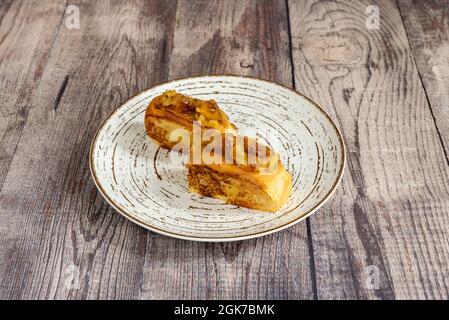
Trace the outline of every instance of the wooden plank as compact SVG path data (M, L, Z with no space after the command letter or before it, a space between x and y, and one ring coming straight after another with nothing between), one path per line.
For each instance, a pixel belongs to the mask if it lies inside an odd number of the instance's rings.
M260 1L250 0L225 2L227 1L206 1L202 0L192 2L181 0L178 5L174 52L170 62L170 78L176 78L214 73L221 74L235 74L259 77L281 83L289 86L292 84L291 67L289 52L288 25L286 20L286 6L283 0L268 1L264 0Z
M144 273L142 298L223 299L284 299L313 298L312 282L308 246L306 224L301 223L284 231L258 239L231 243L211 244L188 242L157 236L148 239L148 251ZM174 47L170 65L170 78L213 73L229 73L258 76L288 85L292 83L289 55L287 20L285 1L194 1L179 0L178 4L174 40Z
M40 1L1 1L0 6L0 85L1 89L0 94L0 191L1 189L23 129L27 119L33 95L40 81L45 64L50 54L53 43L60 26L65 6L65 0L51 1L43 7Z
M449 4L449 0L433 1L434 2L416 1L399 1L398 4L403 18L406 31L415 59L418 70L437 126L441 141L444 145L446 158L449 164L449 123L447 120L449 116Z
M297 89L319 101L338 123L347 144L347 169L340 187L331 201L310 219L317 279L318 298L386 298L427 298L448 299L449 293L448 265L449 259L448 226L449 218L449 170L418 73L397 6L394 1L374 1L380 10L380 29L368 29L365 23L367 18L366 9L373 1L346 1L332 2L311 0L303 2L289 0L295 76ZM370 285L368 274L377 268L380 278L379 290Z
M80 30L61 28L31 105L29 116L0 194L0 298L138 298L148 232L124 219L107 205L97 191L91 179L87 161L90 142L96 129L109 112L133 95L167 78L167 60L170 54L176 6L176 1L141 1L128 2L104 1L77 1L80 11Z

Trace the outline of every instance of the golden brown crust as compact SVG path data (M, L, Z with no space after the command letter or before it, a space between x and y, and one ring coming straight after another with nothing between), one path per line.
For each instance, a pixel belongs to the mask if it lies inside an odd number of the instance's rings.
M199 152L210 150L209 154L215 163L222 165L232 165L241 170L247 172L259 173L263 171L264 173L282 168L282 164L277 153L273 151L268 147L259 142L258 139L245 136L242 136L226 133L217 132L209 139L202 140L200 145L193 143L190 162L193 162L195 151L199 150ZM217 148L221 152L218 154L214 153ZM200 160L204 161L204 157Z
M232 144L226 144L226 140L220 139L222 144L221 157L215 158L209 158L207 163L203 157L199 163L195 161L192 149L188 170L188 180L191 191L207 196L221 199L229 203L249 208L272 212L280 209L285 203L289 197L292 189L292 177L284 168L277 154L268 147L258 143L254 138L240 137L243 141L241 149ZM244 162L240 163L234 159L228 163L224 163L225 150L234 155L241 152ZM251 159L251 155L259 156L263 159L255 158L255 164L248 163ZM230 141L237 141L237 137ZM250 143L254 143L253 150ZM209 162L212 159L218 162Z
M277 190L282 194L279 196L275 193L266 185L257 181L253 176L218 171L210 167L202 165L188 165L188 181L190 191L206 196L220 199L228 203L248 208L265 211L274 212L279 210L286 202L291 192L291 177L285 170L282 175L286 173L285 178L281 185L282 190Z
M166 137L171 133L164 129L166 135L162 136L162 131L154 127L160 127L159 123L162 119L173 124L186 129L191 132L194 121L199 123L202 128L211 128L223 132L228 131L235 132L236 128L229 120L227 116L218 106L214 100L202 100L198 99L178 93L174 90L170 90L152 99L145 113L145 124L148 135L157 141L161 146L171 148L174 144Z
M169 134L169 132L165 129L157 125L156 121L157 120L151 117L146 117L145 119L145 123L147 135L151 138L161 146L168 149L172 149L176 144L178 142L174 141L171 141L166 138Z
M148 135L160 145L165 148L171 149L181 141L188 142L187 150L190 150L190 162L187 166L189 187L191 191L207 196L221 199L229 203L249 208L267 211L277 211L285 204L291 192L292 186L291 175L285 170L277 154L268 147L258 143L255 139L236 135L236 128L229 120L225 113L219 108L214 100L202 100L180 94L173 91L166 91L161 95L154 98L150 103L145 114L145 126ZM213 129L210 141L203 141L202 136L197 144L195 140L193 122L199 122L201 129ZM220 153L216 152L216 148L208 149L208 161L203 160L203 149L214 145L221 144ZM178 129L186 129L187 139L171 136ZM199 152L199 161L193 156Z

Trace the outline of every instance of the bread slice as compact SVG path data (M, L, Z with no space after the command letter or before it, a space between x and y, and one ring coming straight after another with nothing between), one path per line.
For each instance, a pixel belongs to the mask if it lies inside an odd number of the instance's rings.
M292 177L283 166L277 153L273 152L270 148L259 143L254 139L246 137L229 136L225 138L226 134L220 134L223 153L217 156L213 148L207 149L204 142L200 143L202 148L200 161L195 161L193 153L198 151L198 145L193 144L190 157L190 161L187 165L188 169L188 181L190 191L206 196L220 199L228 203L253 209L274 212L279 210L289 198L292 188ZM206 164L205 157L207 152L209 155ZM232 159L225 157L232 154ZM233 141L229 144L229 137ZM238 140L243 141L238 144Z
M193 123L198 123L203 129L215 129L221 132L229 132L236 133L236 127L230 122L228 117L218 106L214 100L202 100L178 93L174 90L169 90L158 96L153 99L147 108L145 115L145 125L147 134L157 143L165 148L171 149L183 139L177 130L183 130L187 132L191 139Z

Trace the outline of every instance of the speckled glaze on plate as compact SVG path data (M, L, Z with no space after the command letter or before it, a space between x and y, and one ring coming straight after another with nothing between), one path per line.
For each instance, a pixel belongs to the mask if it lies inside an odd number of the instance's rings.
M93 140L90 152L90 167L93 178L100 192L117 211L132 221L150 230L172 237L198 241L232 241L253 238L279 231L300 221L318 209L331 195L336 188L342 176L345 162L344 144L340 133L333 121L319 106L308 98L288 88L268 81L240 76L203 76L176 80L158 85L135 96L119 107L102 123ZM257 135L280 154L283 164L293 177L293 191L286 205L277 213L268 213L225 204L222 201L193 194L188 191L186 172L181 157L159 147L147 137L144 125L144 113L150 100L169 88L203 99L214 99L243 134L253 136Z

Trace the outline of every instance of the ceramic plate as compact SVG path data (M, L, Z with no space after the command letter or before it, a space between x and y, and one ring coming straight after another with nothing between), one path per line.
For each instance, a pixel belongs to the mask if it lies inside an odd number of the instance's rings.
M204 76L171 81L151 88L132 98L118 108L102 123L93 140L90 152L90 165L93 178L101 193L116 210L130 220L152 231L177 238L201 241L227 241L247 239L269 234L281 230L302 220L319 208L331 196L342 176L344 165L344 144L340 133L333 121L319 106L308 98L288 88L268 81L238 76ZM204 99L214 99L243 134L257 136L278 152L284 165L293 176L293 191L288 201L280 211L273 213L257 211L226 204L218 200L189 193L182 156L173 154L159 147L147 137L144 125L144 113L151 99L169 89L174 89L181 93Z

